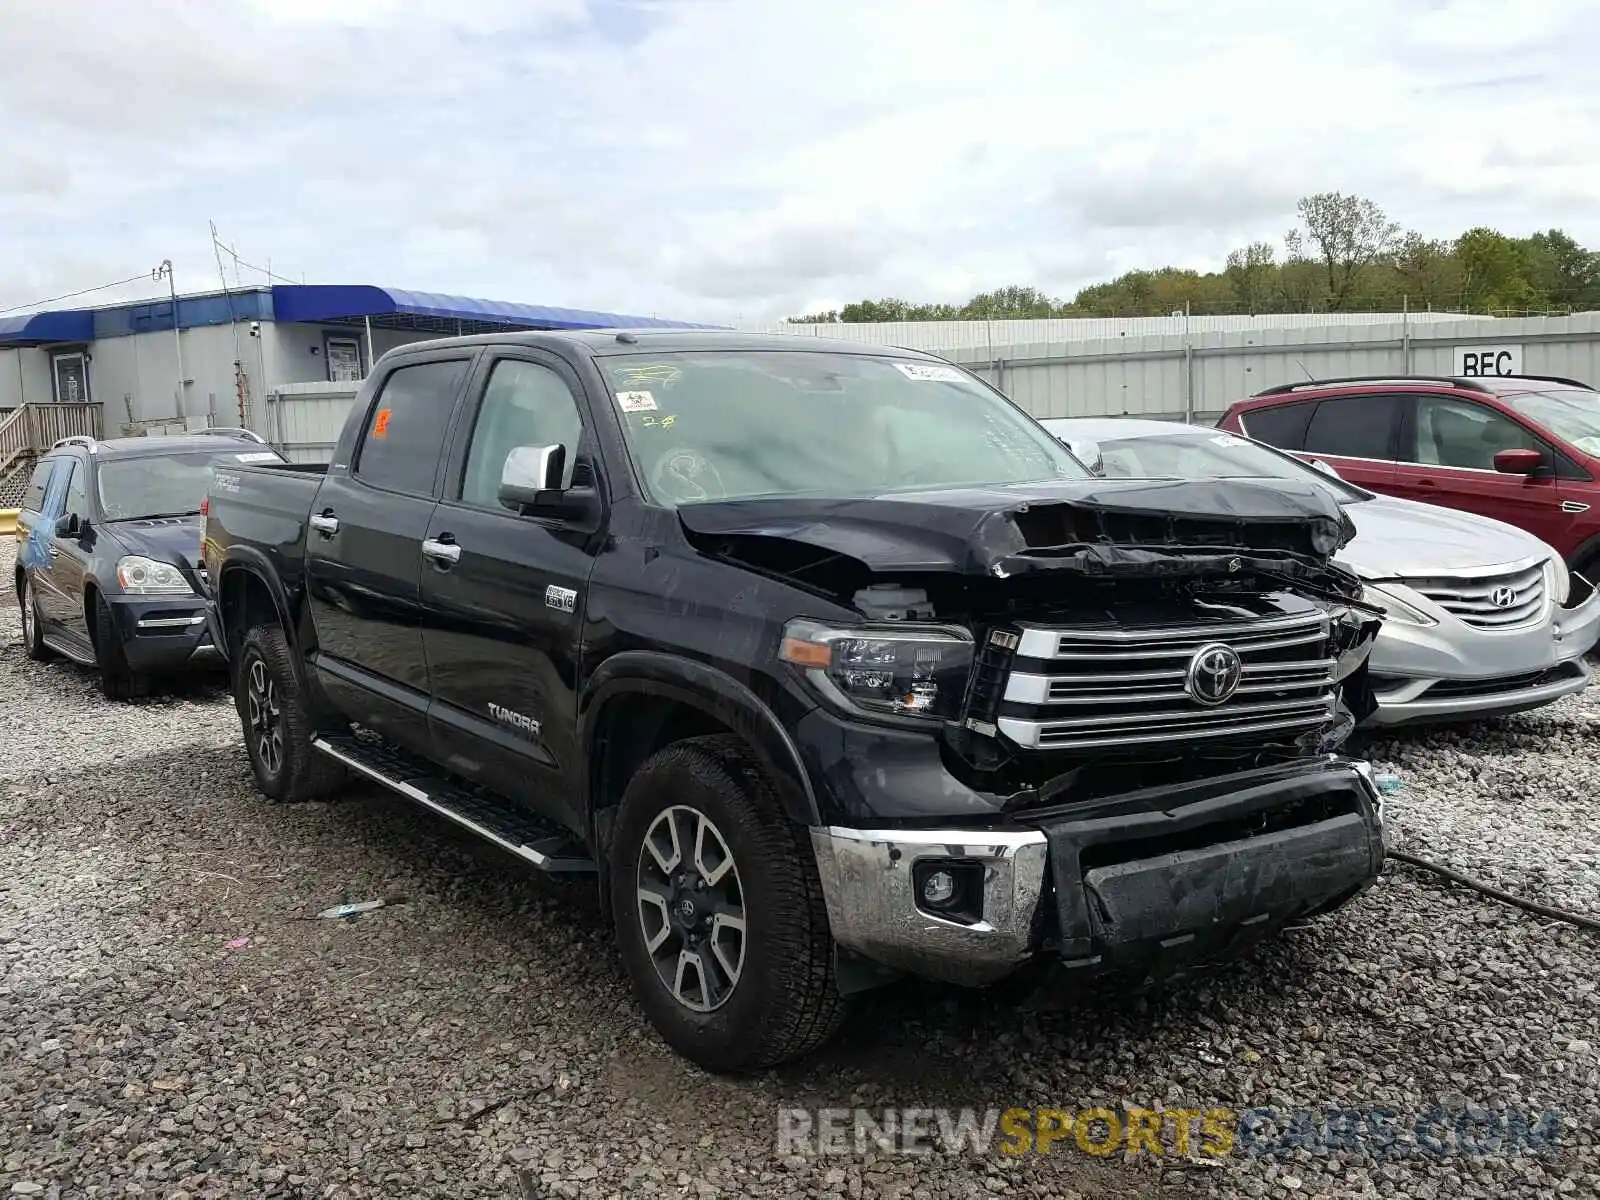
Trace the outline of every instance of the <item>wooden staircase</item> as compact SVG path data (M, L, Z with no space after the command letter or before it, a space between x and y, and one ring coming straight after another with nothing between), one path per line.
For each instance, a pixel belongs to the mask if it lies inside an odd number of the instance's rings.
M78 436L101 437L101 410L99 404L45 403L30 403L8 411L0 421L0 510L19 508L26 491L33 468L40 456L63 437Z

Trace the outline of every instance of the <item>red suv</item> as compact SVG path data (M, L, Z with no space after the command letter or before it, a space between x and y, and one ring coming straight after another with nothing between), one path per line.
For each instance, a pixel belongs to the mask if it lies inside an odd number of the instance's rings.
M1331 466L1346 480L1376 492L1477 513L1520 527L1552 545L1572 567L1592 579L1600 568L1600 392L1572 379L1532 376L1468 378L1393 376L1331 379L1273 387L1230 406L1218 426Z

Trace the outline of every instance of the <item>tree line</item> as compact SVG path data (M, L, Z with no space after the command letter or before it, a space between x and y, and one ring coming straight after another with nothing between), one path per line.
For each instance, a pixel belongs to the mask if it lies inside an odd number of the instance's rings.
M921 303L895 298L857 301L836 310L788 318L794 324L1037 318L1162 316L1185 312L1201 315L1422 310L1507 315L1574 312L1600 308L1600 252L1588 250L1558 228L1515 238L1486 227L1473 227L1454 239L1431 239L1416 231L1406 231L1370 199L1328 191L1299 199L1296 225L1285 234L1282 250L1265 240L1231 251L1219 273L1169 267L1130 271L1109 282L1087 286L1069 300L1050 296L1035 287L1013 285L978 294L963 304Z

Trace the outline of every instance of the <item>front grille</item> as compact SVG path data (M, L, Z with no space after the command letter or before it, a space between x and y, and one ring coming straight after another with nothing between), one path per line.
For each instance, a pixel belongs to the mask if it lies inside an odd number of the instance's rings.
M1547 593L1543 561L1538 561L1516 569L1481 577L1440 577L1405 580L1408 585L1468 625L1485 629L1508 629L1535 622L1543 617Z
M1025 627L1019 636L1015 666L1006 681L999 729L1019 745L1039 750L1083 751L1148 746L1170 742L1175 750L1192 740L1290 736L1319 727L1335 712L1334 660L1329 655L1330 620L1321 610L1292 616L1174 628L1094 631ZM1235 651L1241 663L1238 688L1221 704L1203 705L1185 687L1189 666L1199 650L1217 642Z

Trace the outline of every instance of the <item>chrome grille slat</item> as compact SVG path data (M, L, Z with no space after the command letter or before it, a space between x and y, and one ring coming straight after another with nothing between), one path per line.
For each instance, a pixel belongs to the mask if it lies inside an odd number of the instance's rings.
M1335 712L1334 660L1328 656L1329 618L1322 612L1276 618L1220 622L1205 626L1109 630L1066 630L1026 626L1020 633L1014 669L1007 679L1002 697L1007 707L996 723L1003 734L1023 747L1042 750L1091 750L1311 730L1327 722ZM1238 654L1241 666L1239 687L1224 703L1208 707L1194 700L1185 689L1188 661L1203 645L1222 642Z
M1265 641L1236 643L1223 632L1208 638L1196 638L1171 646L1163 646L1151 649L1061 652L1048 656L1054 660L1111 661L1140 659L1154 657L1187 657L1202 645L1210 641L1226 641L1238 651L1279 649L1318 643L1324 640L1326 635L1319 631L1291 637L1283 637Z
M1407 585L1468 625L1489 630L1510 629L1542 619L1548 599L1543 562L1535 562L1492 574L1469 577L1432 577L1404 580ZM1497 604L1493 597L1499 589L1509 589L1510 603Z

